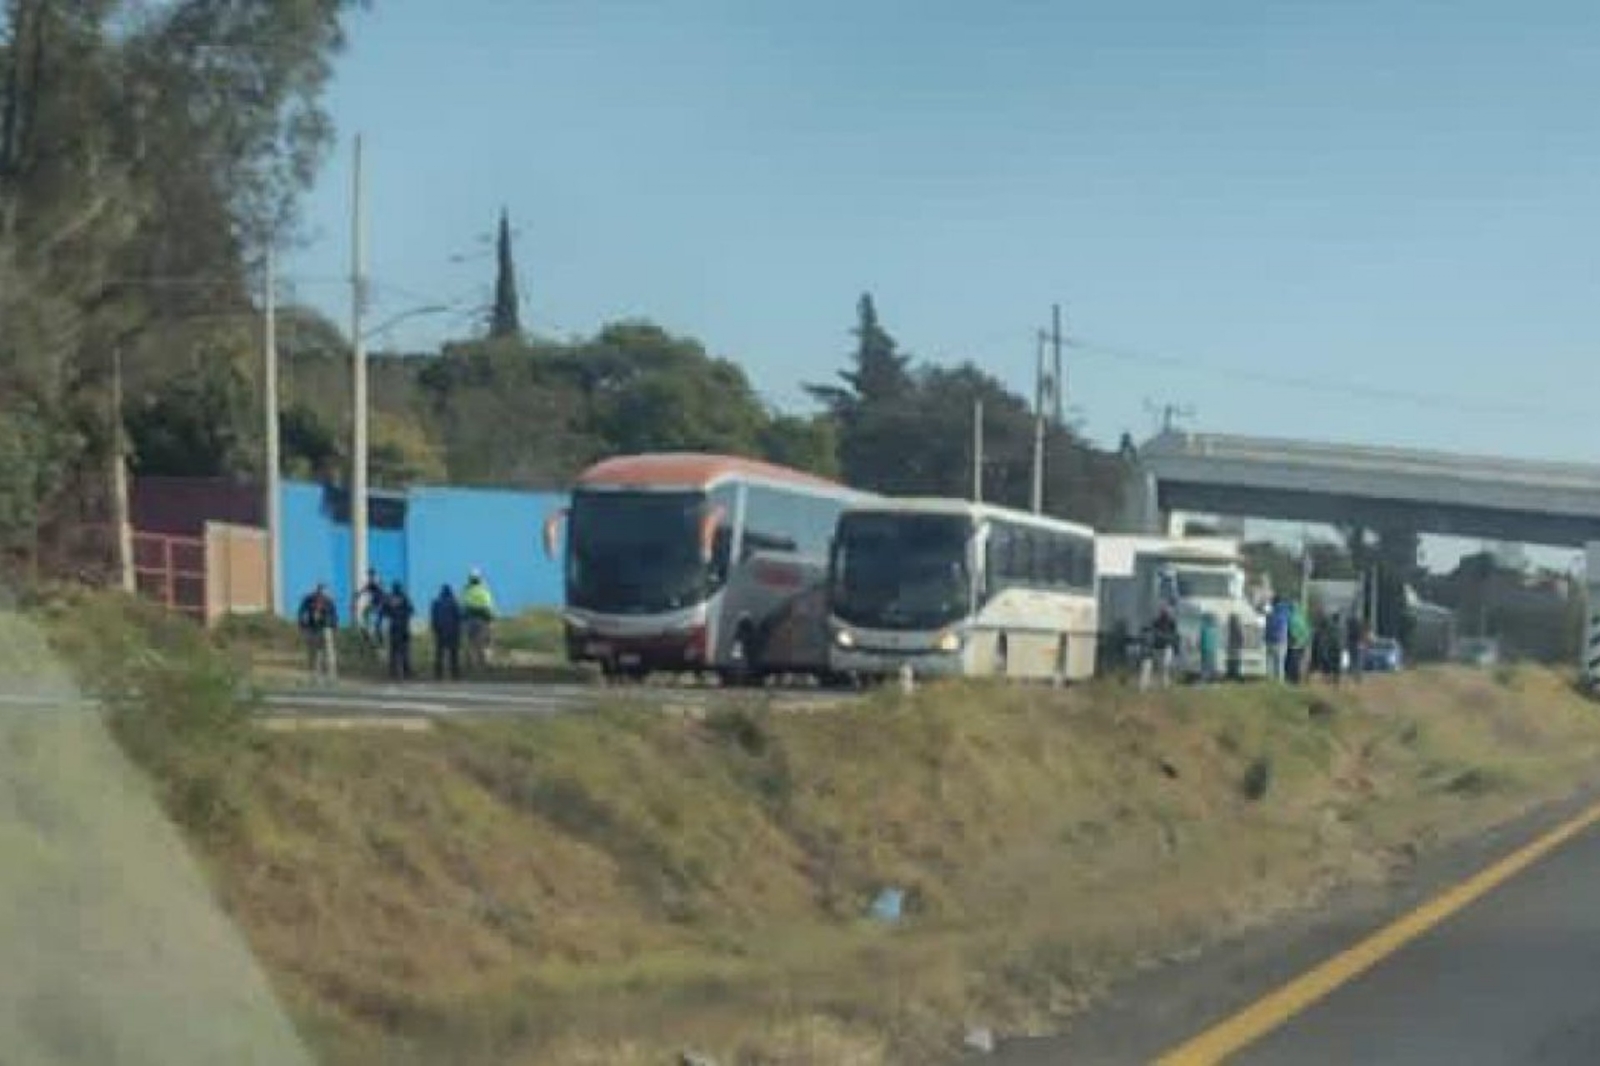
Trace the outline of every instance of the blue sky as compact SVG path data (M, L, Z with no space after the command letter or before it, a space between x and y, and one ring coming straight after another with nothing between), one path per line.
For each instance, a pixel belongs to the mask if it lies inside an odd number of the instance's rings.
M503 203L514 215L528 324L542 333L587 332L613 316L646 315L742 362L764 397L788 407L802 404L801 381L827 378L848 352L855 296L870 288L888 328L917 356L946 362L970 357L1026 391L1036 330L1058 299L1068 312L1068 399L1094 439L1150 431L1146 400L1191 405L1197 428L1600 462L1591 404L1600 372L1600 5L1580 2L1340 2L908 3L457 0L449 5L382 0L354 20L329 101L343 140L306 206L306 244L290 263L300 295L342 315L348 251L348 136L365 134L376 318L422 303L487 300L493 266L482 243ZM422 346L470 328L464 319L431 318L397 327L390 340Z

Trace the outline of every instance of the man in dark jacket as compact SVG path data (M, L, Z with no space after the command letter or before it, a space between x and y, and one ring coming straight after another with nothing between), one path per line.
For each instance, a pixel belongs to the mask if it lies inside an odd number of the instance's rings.
M1359 611L1352 611L1347 620L1346 631L1346 649L1349 659L1349 675L1352 681L1360 683L1364 670L1364 655L1367 643L1366 625Z
M1162 688L1170 687L1179 638L1177 622L1169 607L1163 604L1147 630L1145 654L1141 666L1139 687L1142 691L1150 688L1153 680L1158 679Z
M335 636L338 625L338 614L336 606L325 584L318 584L300 603L297 615L298 626L306 647L309 668L312 678L331 681L337 678L337 662L335 646Z
M431 606L430 623L434 641L434 675L442 680L447 662L451 679L460 679L460 652L462 621L460 605L449 584L444 584Z
M396 581L383 601L382 620L388 636L389 672L392 679L409 679L412 675L411 646L411 626L415 609L401 582Z
M1226 642L1226 677L1232 681L1242 680L1244 640L1244 627L1240 616L1236 613L1230 615L1228 620Z

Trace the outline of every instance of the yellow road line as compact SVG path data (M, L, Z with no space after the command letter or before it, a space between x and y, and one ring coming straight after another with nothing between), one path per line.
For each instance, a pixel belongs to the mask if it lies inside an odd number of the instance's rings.
M1577 834L1600 821L1600 804L1595 805L1405 914L1352 947L1333 956L1226 1019L1157 1058L1157 1066L1208 1066L1222 1061L1257 1040L1408 943L1539 860Z

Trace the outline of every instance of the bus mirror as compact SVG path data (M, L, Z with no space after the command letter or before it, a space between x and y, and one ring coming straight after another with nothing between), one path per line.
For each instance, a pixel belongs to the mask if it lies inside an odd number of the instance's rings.
M563 508L551 513L546 519L543 526L543 542L546 556L553 559L556 557L560 527L568 515L568 510Z
M718 527L725 516L726 512L725 508L719 505L712 508L702 517L700 527L700 549L703 563L710 563L714 557L715 540Z

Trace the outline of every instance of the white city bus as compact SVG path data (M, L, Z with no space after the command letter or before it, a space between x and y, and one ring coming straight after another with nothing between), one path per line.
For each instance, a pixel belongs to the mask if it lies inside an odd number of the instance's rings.
M1094 532L1084 526L990 505L947 499L877 500L851 508L839 518L830 557L828 600L832 668L838 673L862 676L897 674L906 665L918 676L996 676L1064 681L1091 678L1095 669L1098 611L1094 566Z
M566 644L570 660L597 662L606 674L640 677L651 671L714 672L728 682L752 680L768 673L825 673L828 667L823 587L828 545L836 520L849 504L871 498L829 481L778 465L737 457L691 453L659 453L612 458L596 464L578 476L568 508L546 524L546 549L554 556L563 522L565 526Z

